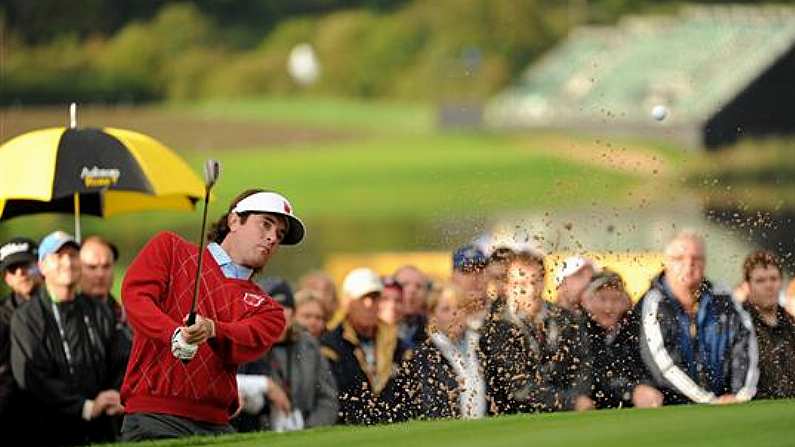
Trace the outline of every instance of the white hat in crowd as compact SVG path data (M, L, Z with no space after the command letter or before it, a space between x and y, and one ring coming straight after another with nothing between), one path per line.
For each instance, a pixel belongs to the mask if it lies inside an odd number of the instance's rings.
M554 276L556 287L559 287L566 278L577 273L586 267L590 267L595 270L596 269L592 261L586 258L578 256L572 256L565 259L564 260Z
M344 279L342 285L342 291L344 295L350 299L358 299L370 293L383 291L383 284L377 273L368 268L357 268L348 273Z

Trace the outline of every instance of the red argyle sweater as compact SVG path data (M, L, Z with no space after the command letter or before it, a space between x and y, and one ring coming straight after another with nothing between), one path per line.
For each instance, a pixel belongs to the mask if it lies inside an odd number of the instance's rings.
M215 321L216 337L201 345L193 360L185 364L173 356L170 350L172 334L189 312L192 300L197 263L197 247L170 233L160 233L147 243L126 272L122 287L123 304L134 333L133 345L121 392L122 400L127 414L142 412L168 414L216 424L226 424L237 406L238 399L236 373L239 364L257 359L269 349L280 335L285 324L283 309L250 280L226 279L208 249L204 251L198 302L198 314Z

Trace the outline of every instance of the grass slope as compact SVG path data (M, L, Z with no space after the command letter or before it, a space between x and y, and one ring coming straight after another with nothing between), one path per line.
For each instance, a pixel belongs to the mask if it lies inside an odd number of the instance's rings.
M227 173L216 189L222 203L245 187L257 184L273 185L295 200L297 209L303 214L311 216L409 217L434 217L558 206L570 206L613 197L638 183L634 175L562 159L549 154L528 150L507 136L438 134L419 137L406 137L337 143L316 147L294 147L279 151L236 150L219 154Z
M225 100L214 100L187 106L175 106L176 111L184 111L204 117L232 118L294 124L324 128L370 130L388 133L425 133L433 131L434 121L434 112L431 104L360 100L354 99L297 96L283 97L274 96L264 98Z
M409 445L413 447L527 446L534 445L549 447L560 446L628 447L647 446L777 446L792 445L792 422L795 418L795 400L783 401L764 401L747 404L721 407L707 406L684 406L647 410L614 410L583 413L566 413L502 417L475 421L444 421L416 422L375 427L335 427L284 434L275 433L241 434L215 438L199 438L151 443L152 446L204 445L237 447L266 445L270 447L377 446L381 447ZM120 444L139 447L149 444Z

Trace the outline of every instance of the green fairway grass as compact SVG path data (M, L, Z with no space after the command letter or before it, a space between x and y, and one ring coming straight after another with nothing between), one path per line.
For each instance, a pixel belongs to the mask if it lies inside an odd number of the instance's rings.
M228 119L233 118L295 124L314 127L356 130L375 130L386 133L427 133L433 131L434 115L432 104L422 103L407 103L334 98L291 96L232 100L214 100L186 106L176 106L175 109L181 112L185 111L202 116Z
M474 135L440 134L420 137L408 137L335 143L319 147L293 147L280 151L259 151L255 148L225 151L219 154L226 171L216 190L222 204L243 188L254 184L271 185L295 199L297 210L307 216L395 217L428 217L453 216L545 207L571 207L596 200L614 203L623 198L621 194L639 183L636 175L580 164L525 149L512 138L479 134Z
M214 438L197 438L141 444L118 444L128 446L175 446L204 445L237 447L252 446L285 447L301 446L322 447L326 446L365 447L408 446L412 447L537 446L551 447L558 446L627 447L674 446L680 447L701 446L727 447L732 446L791 446L795 441L793 437L793 422L795 418L795 400L781 401L763 401L731 406L683 406L646 410L610 410L581 413L565 413L501 417L474 421L458 421L450 420L419 422L371 427L334 427L290 433L272 433L240 434Z

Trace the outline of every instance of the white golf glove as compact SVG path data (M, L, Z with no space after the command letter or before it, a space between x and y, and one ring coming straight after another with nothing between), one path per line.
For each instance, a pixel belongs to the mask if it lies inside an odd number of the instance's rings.
M175 358L185 361L190 360L194 357L198 350L198 345L187 343L182 334L180 328L177 328L173 334L171 340L171 351Z

